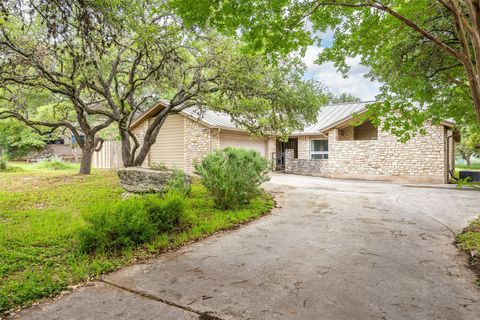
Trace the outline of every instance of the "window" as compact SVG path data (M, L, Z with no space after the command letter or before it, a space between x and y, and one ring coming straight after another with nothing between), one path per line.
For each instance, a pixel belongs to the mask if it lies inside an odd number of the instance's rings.
M311 140L310 143L310 153L311 159L328 159L328 140L324 139L325 140Z

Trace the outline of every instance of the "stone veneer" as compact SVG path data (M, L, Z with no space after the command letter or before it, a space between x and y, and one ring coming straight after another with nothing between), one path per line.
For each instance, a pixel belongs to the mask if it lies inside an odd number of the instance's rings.
M298 146L298 159L293 159L293 150L286 150L285 172L298 174L339 178L353 178L421 182L444 183L448 182L447 169L447 157L452 157L452 152L447 152L446 147L447 129L441 125L425 124L426 135L419 135L404 143L399 142L392 134L379 130L378 140L348 140L350 132L343 130L341 138L339 134L339 129L333 129L328 132L329 150L329 160L310 160L309 140L314 139L321 139L321 137L308 136L299 137Z
M184 146L185 172L189 173L193 173L195 168L195 164L201 161L204 156L220 147L220 133L218 129L209 128L194 120L184 117L184 137L185 141Z

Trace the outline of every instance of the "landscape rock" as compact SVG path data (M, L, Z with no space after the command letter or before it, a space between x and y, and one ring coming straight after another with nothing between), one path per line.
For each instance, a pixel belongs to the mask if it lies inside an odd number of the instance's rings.
M167 181L174 176L174 172L171 170L156 170L140 167L130 167L117 170L117 173L120 179L120 184L127 192L134 193L148 193L163 192Z

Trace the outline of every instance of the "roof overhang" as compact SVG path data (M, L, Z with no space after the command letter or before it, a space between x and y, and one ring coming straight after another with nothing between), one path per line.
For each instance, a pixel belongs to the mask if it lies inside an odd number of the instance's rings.
M167 107L168 106L165 102L161 101L159 101L151 108L144 113L138 118L130 125L130 128L133 129L143 122L144 121L158 114L162 109Z

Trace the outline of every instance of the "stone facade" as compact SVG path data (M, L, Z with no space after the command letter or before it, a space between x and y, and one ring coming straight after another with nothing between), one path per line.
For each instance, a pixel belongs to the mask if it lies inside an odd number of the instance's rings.
M351 178L421 182L446 183L448 179L447 172L447 163L452 163L448 158L452 156L446 149L447 131L445 127L441 125L425 124L426 135L419 135L404 143L399 142L392 134L379 130L377 140L353 140L347 126L347 130L332 129L328 132L329 158L325 160L310 160L310 147L308 141L319 137L311 136L299 137L298 148L298 159L293 159L293 150L286 155L285 172L290 173L338 178Z
M195 168L195 164L201 161L204 156L220 147L220 134L218 129L209 128L199 123L200 122L184 117L184 140L185 138L184 148L185 166L184 170L188 173L193 173Z

